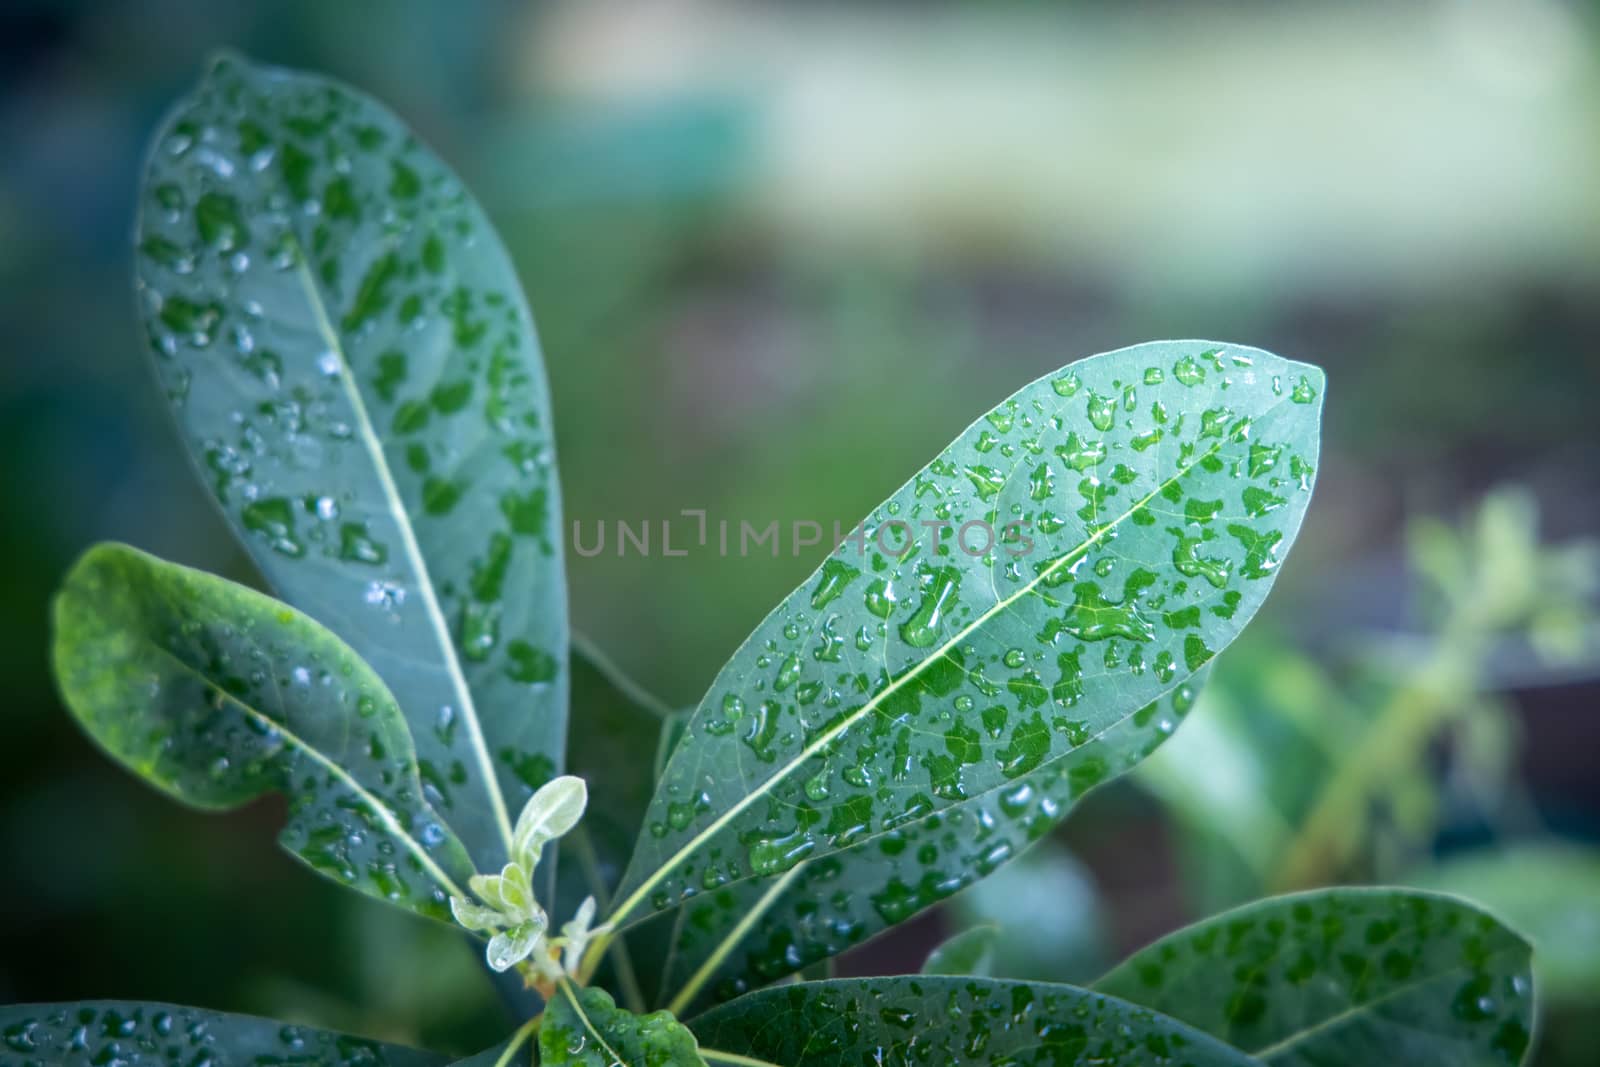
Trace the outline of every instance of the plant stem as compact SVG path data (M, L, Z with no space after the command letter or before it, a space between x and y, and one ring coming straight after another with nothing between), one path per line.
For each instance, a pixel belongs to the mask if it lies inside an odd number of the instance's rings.
M515 1031L505 1050L495 1062L494 1067L507 1067L522 1044L526 1042L539 1027L543 1017L542 1013L523 1024Z
M1480 665L1486 640L1481 628L1459 617L1439 633L1431 656L1409 682L1396 691L1322 789L1302 827L1271 874L1267 885L1275 893L1322 884L1350 859L1359 845L1366 821L1364 810L1372 795L1414 764L1438 729L1454 715L1480 683Z

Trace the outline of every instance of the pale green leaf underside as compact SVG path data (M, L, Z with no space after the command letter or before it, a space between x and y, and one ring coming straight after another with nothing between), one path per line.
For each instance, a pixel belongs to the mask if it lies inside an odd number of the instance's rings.
M748 994L690 1021L703 1048L722 1050L784 1067L835 1067L841 1063L924 1064L957 1067L1003 1063L1020 1067L1070 1067L1111 1064L1121 1067L1247 1067L1256 1061L1208 1036L1147 1009L1071 986L956 977L921 976L877 979L841 979L776 987Z
M117 760L179 801L210 810L232 809L271 791L289 799L289 820L280 838L284 847L315 869L345 885L448 922L447 892L458 893L472 869L463 847L426 802L406 722L385 685L356 654L317 622L275 600L217 577L161 561L126 546L107 544L91 549L69 574L54 606L54 667L65 702L90 736Z
M188 445L226 515L278 593L346 639L403 699L430 796L486 871L504 862L511 819L534 789L560 769L565 734L566 614L559 505L546 386L532 323L508 258L480 209L452 173L385 108L335 81L223 57L166 121L152 148L140 201L136 282L151 350Z
M666 768L622 888L618 912L627 919L750 878L770 878L803 862L824 869L850 848L867 863L896 848L906 827L980 796L998 800L1036 771L1066 763L1178 689L1239 631L1262 601L1303 517L1316 467L1321 371L1253 349L1202 342L1160 342L1089 358L1026 387L978 422L867 519L865 551L848 541L766 619L718 676ZM1040 813L1029 793L988 832L906 875L920 879L979 867L990 850ZM1128 753L1150 743L1130 733L1126 741L1071 768L1076 793L1123 768ZM984 527L970 527L965 547L956 537L967 523L984 523L1003 538L984 556ZM907 523L915 546L897 561L875 542L897 549ZM1005 525L1016 522L1030 543L1003 540ZM927 522L947 522L937 553ZM898 893L915 896L914 884L901 877Z
M954 934L930 952L920 972L926 975L967 976L984 977L990 974L998 928L992 925L980 925Z
M149 1002L86 1001L73 1003L0 1005L0 1067L172 1067L176 1063L214 1067L285 1067L289 1064L316 1064L320 1067L441 1067L450 1061L448 1056L266 1019Z
M540 1030L540 1063L549 1067L704 1067L705 1062L698 1054L694 1035L667 1012L638 1015L618 1008L607 993L595 987L577 988L564 981L549 1005Z
M1534 1005L1528 943L1487 914L1456 898L1415 891L1377 888L1323 890L1260 901L1190 926L1136 953L1095 984L1095 989L1165 1012L1279 1067L1322 1067L1327 1064L1403 1063L1411 1067L1505 1067L1521 1063L1529 1044Z

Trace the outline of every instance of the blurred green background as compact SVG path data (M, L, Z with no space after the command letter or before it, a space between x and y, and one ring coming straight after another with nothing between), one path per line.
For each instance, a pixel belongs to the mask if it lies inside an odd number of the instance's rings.
M1254 344L1328 369L1328 417L1317 502L1271 604L1219 667L1204 709L1144 772L1094 795L1032 863L857 952L845 970L915 969L943 931L1027 904L1036 924L998 949L1013 970L1077 980L1180 922L1268 891L1339 881L1405 881L1475 894L1536 938L1547 1014L1539 1063L1592 1064L1581 1022L1600 1005L1600 638L1595 615L1600 461L1600 7L1549 0L1326 4L1179 3L768 5L724 2L410 3L6 2L0 10L0 535L0 857L0 1001L139 996L269 1014L467 1053L500 1037L501 1009L465 945L447 931L367 903L309 875L272 844L282 810L268 803L219 819L178 810L95 753L60 709L47 672L47 598L73 556L106 537L245 580L253 575L187 467L141 352L130 283L132 211L144 140L216 46L345 78L388 102L462 173L508 241L540 325L552 384L569 520L657 520L702 507L714 519L855 521L972 419L1025 382L1074 358L1145 339L1203 337ZM575 623L671 703L689 704L760 616L819 562L816 549L797 557L569 558Z

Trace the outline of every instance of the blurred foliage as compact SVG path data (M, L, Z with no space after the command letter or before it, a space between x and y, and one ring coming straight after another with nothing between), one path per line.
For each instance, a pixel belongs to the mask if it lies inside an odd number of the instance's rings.
M1075 815L1066 835L1087 858L1102 931L1160 930L1207 911L1267 884L1405 875L1438 853L1548 835L1600 841L1594 660L1554 661L1591 635L1571 552L1507 550L1529 528L1514 497L1466 527L1405 527L1413 514L1454 514L1501 482L1525 486L1557 546L1600 531L1600 360L1600 11L1555 0L1318 5L772 5L728 2L381 3L16 0L0 22L0 444L14 477L0 480L0 676L9 699L0 736L0 843L17 862L0 879L0 999L153 996L475 1051L500 1034L489 984L442 984L467 950L308 878L271 843L283 813L265 804L215 823L159 802L91 751L56 703L44 664L46 599L75 554L107 535L215 572L250 577L188 468L143 358L129 287L133 197L145 138L216 46L329 72L391 101L477 192L517 259L549 360L568 516L588 522L669 518L701 506L715 517L854 522L987 403L1067 357L1162 335L1235 339L1324 365L1330 377L1323 471L1304 537L1252 636L1222 657L1208 703L1175 739L1210 760L1205 781L1160 780L1177 824L1177 866L1160 825L1126 822L1136 795L1109 789ZM572 558L575 624L676 705L696 699L719 663L816 558ZM916 971L939 934L867 945L873 969ZM1320 804L1341 813L1298 851L1289 846ZM1388 771L1345 771L1359 745ZM1152 894L1121 894L1132 870Z
M1048 843L1030 850L953 899L950 908L953 924L964 933L986 929L994 931L987 947L987 973L998 977L1087 984L1104 972L1113 959L1107 940L1104 905L1088 870L1067 850Z
M1426 853L1449 824L1474 819L1486 832L1511 833L1537 824L1521 796L1517 770L1518 724L1503 695L1509 670L1522 685L1547 672L1600 667L1600 621L1594 598L1600 578L1600 544L1586 539L1551 547L1539 543L1536 507L1524 492L1509 489L1489 495L1460 529L1432 519L1418 520L1408 529L1413 569L1420 583L1419 633L1346 634L1344 660L1336 673L1291 647L1251 640L1221 662L1203 698L1203 712L1139 772L1139 779L1167 802L1187 831L1186 854L1197 898L1209 912L1270 892L1312 887L1343 879L1391 880Z
M1337 671L1288 645L1247 641L1220 662L1195 717L1135 775L1167 804L1180 828L1185 874L1198 912L1211 913L1260 895L1346 881L1409 884L1454 891L1488 906L1532 938L1541 993L1560 1009L1596 1001L1600 964L1599 848L1549 838L1519 767L1520 725L1507 690L1556 682L1600 669L1600 544L1587 538L1549 546L1539 541L1537 505L1520 489L1490 493L1461 526L1420 518L1407 528L1420 632L1345 635ZM1476 849L1431 862L1454 835L1478 840ZM1565 1025L1553 1025L1556 1046L1567 1040Z

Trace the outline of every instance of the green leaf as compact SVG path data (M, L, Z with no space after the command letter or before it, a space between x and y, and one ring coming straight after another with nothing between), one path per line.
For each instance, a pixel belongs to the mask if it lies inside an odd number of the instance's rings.
M272 1020L150 1002L86 1001L73 1003L0 1005L0 1065L35 1067L172 1067L174 1063L206 1064L212 1067L282 1067L285 1063L316 1064L322 1067L440 1067L450 1061L446 1056Z
M1333 889L1268 899L1214 917L1179 931L1135 954L1094 985L1096 989L1170 1014L1278 1067L1317 1067L1332 1063L1402 1063L1410 1067L1501 1067L1520 1063L1529 1045L1534 1006L1528 943L1491 917L1457 898L1398 889Z
M575 1067L704 1067L705 1061L699 1056L694 1035L666 1011L639 1016L617 1007L608 993L594 987L576 988L570 983L562 982L546 1013L539 1037L540 1063L549 1067L568 1065Z
M996 925L981 925L969 928L946 939L929 954L921 969L923 975L967 976L985 977L991 975L994 956L994 949L999 930Z
M483 870L497 870L507 858L512 818L535 788L559 771L564 751L567 645L560 511L547 392L532 322L508 258L487 220L456 177L385 108L339 82L223 56L169 117L154 142L139 203L137 289L155 365L191 451L224 512L276 591L348 641L403 699L428 791Z
M775 879L746 879L691 898L679 909L662 987L678 991L677 1007L730 998L799 970L803 965L836 955L999 871L1058 822L1091 788L1131 767L1168 738L1194 705L1196 687L1209 672L1208 666L1160 700L1106 729L1100 737L998 790L987 792L896 828L893 834L870 838L820 862L801 864ZM957 856L957 863L939 864L940 856Z
M1456 894L1483 904L1512 923L1534 945L1533 964L1541 998L1586 1005L1600 999L1600 849L1579 843L1551 839L1521 843L1454 856L1405 879L1408 885Z
M805 892L817 899L816 879L861 879L852 895L893 923L1002 862L1057 819L1062 804L1137 761L1176 725L1165 702L1234 637L1262 601L1303 518L1317 458L1322 373L1257 350L1190 342L1161 342L1101 355L1029 385L977 423L866 520L863 545L847 540L759 627L721 673L690 721L657 790L613 917L627 921L702 894L731 917L740 911L730 887L807 867ZM937 818L964 805L968 822L960 833ZM949 523L935 547L931 522Z
M764 1062L785 1067L829 1067L849 1063L968 1065L1004 1063L1016 1067L1067 1067L1106 1064L1128 1067L1181 1064L1191 1067L1247 1067L1256 1061L1208 1036L1154 1012L1107 996L1070 986L970 978L926 976L872 979L845 979L781 986L745 995L690 1022L708 1064Z
M1112 923L1089 870L1055 841L1045 841L952 899L945 913L961 924L988 924L998 928L990 973L1000 977L1083 984L1103 973L1112 958L1106 950Z
M289 799L289 821L279 839L285 848L319 872L371 895L449 922L447 894L457 894L472 869L462 845L425 801L410 735L393 697L362 659L314 620L271 598L219 578L156 559L124 545L106 544L90 549L69 574L54 607L54 666L65 701L89 735L119 762L177 799L201 809L227 810L274 791Z

